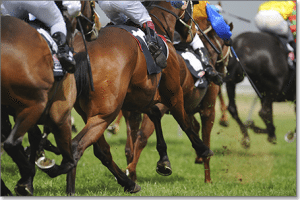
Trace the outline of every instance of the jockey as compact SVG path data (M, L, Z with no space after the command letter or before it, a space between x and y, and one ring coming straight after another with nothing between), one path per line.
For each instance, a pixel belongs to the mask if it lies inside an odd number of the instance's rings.
M67 32L66 25L63 17L60 11L53 1L3 1L1 5L1 9L2 15L9 15L25 20L29 19L29 14L31 14L50 28L50 33L52 37L58 46L57 56L62 66L66 71L70 73L74 73L75 67L75 61L69 47L66 42L66 38ZM71 4L67 2L65 4L73 17L80 13L72 11L75 9L69 9L79 4L78 2ZM54 72L59 76L63 76L64 74L62 69L54 65ZM79 1L80 7L81 5ZM79 8L77 7L75 10Z
M289 61L294 60L295 65L295 61L296 51L296 45L293 34L290 28L290 23L287 19L292 16L294 9L296 5L294 1L269 1L261 4L258 11L257 15L255 17L255 21L257 28L261 31L271 32L272 33L287 40L287 47L290 52L288 59ZM289 62L290 65L293 65L293 62Z
M117 25L126 23L128 19L132 20L136 24L141 26L146 35L150 33L149 49L157 65L164 69L167 63L166 58L162 50L157 41L157 36L154 25L150 16L148 12L141 2L142 1L97 1L100 7L111 21L112 23Z
M230 38L232 34L230 30L230 28L226 23L223 18L219 13L221 11L221 7L219 6L210 5L208 1L193 1L194 4L193 19L202 18L206 18L210 21L213 28L216 32L219 37L223 39L227 44L228 43L232 40ZM193 39L190 45L194 51L194 52L200 56L201 60L200 60L203 66L203 69L205 73L205 76L208 80L213 82L218 85L221 85L223 81L222 78L218 72L216 72L209 62L209 56L208 52L200 38L198 34L196 34ZM174 7L178 8L179 3L176 1L177 6L176 7L171 1L171 3ZM183 6L183 1L182 4Z

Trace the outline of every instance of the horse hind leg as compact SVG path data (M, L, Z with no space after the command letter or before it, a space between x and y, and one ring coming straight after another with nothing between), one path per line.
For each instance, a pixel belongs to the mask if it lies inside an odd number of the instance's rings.
M36 124L42 114L46 104L40 103L38 104L34 104L34 106L26 108L16 114L15 120L15 124L11 132L7 138L4 143L4 149L17 165L21 176L21 178L18 182L15 188L15 192L19 195L26 196L33 195L33 178L35 174L35 164L28 161L28 156L27 156L22 145L22 141L23 137L28 130Z
M112 157L110 150L110 147L106 141L104 137L104 135L102 135L98 141L93 145L94 149L94 155L101 161L103 165L107 167L115 177L116 178L118 183L123 187L125 192L134 193L138 193L141 189L142 188L138 185L127 176L116 164L113 160Z
M157 139L157 143L156 148L159 154L160 158L160 159L157 163L157 167L156 169L157 173L164 176L168 176L172 174L172 170L171 166L167 153L167 146L164 139L162 131L161 123L161 119L162 115L160 110L158 106L156 105L155 107L154 105L149 113L147 113L148 116L154 124L155 128L156 135Z
M127 160L127 165L132 162L133 159L134 145L135 142L137 137L137 132L138 132L141 121L141 113L125 111L123 111L123 115L125 119L127 127L127 140L125 148L125 153Z
M126 173L129 178L134 181L136 181L137 180L136 169L137 164L142 151L144 149L147 144L148 139L153 133L155 129L155 127L153 123L150 119L147 114L144 114L141 126L137 134L137 138L134 144L133 159L131 163L129 163L126 169Z

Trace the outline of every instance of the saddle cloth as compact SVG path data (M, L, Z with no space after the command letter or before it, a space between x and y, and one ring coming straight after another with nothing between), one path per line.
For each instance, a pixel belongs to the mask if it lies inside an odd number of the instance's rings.
M179 43L174 45L175 48L177 53L183 58L187 67L193 76L197 79L198 79L195 84L196 87L201 88L205 88L208 86L208 82L204 75L205 74L204 71L203 66L200 60L201 59L199 55L194 52L191 46L187 43Z
M145 57L147 65L147 70L149 75L153 74L157 74L161 72L162 70L155 62L151 54L147 45L145 34L141 29L132 26L122 25L110 25L110 27L115 27L123 29L127 31L135 38L139 45L139 46ZM165 42L161 37L158 37L158 42L160 47L161 45L164 55L165 53L166 58L168 58L169 52L169 50L166 43Z
M177 52L184 60L188 68L192 75L196 78L200 78L201 76L201 72L204 70L202 64L200 60L201 59L200 56L195 53L192 49L189 44L185 43L181 43L174 45L174 46Z

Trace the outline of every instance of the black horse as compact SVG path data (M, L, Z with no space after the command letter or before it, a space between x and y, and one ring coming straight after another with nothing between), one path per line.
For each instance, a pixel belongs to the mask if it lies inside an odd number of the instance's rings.
M262 106L259 115L266 125L266 129L259 128L252 122L244 124L239 118L235 101L235 94L236 84L242 82L245 75L246 75L241 66L236 60L235 58L231 58L228 67L228 73L225 79L229 101L228 110L232 116L238 123L244 136L242 143L242 145L246 148L250 147L250 141L247 128L253 129L255 133L267 133L269 142L276 144L275 128L273 123L272 108L272 103L275 102L294 101L296 107L296 70L289 66L287 59L288 53L285 48L285 46L279 39L279 38L269 33L259 32L247 32L239 35L233 40L233 47L235 50L238 57L246 72L257 88L262 97L260 100Z

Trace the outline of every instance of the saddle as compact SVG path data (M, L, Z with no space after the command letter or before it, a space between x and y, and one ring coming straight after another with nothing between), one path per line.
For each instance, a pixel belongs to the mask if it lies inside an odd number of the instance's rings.
M157 74L161 72L162 70L162 68L158 66L154 60L150 51L149 48L146 35L140 28L137 28L140 26L134 25L135 26L129 25L116 25L108 24L107 26L119 28L125 30L130 33L132 37L134 37L138 44L140 49L143 53L145 57L147 65L147 70L149 75L153 74ZM162 47L162 50L166 58L168 58L169 52L169 50L165 41L163 40L165 39L164 36L160 36L159 34L158 41L159 45Z

